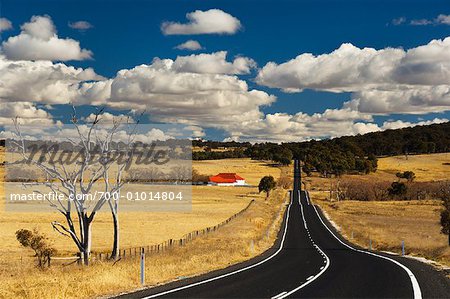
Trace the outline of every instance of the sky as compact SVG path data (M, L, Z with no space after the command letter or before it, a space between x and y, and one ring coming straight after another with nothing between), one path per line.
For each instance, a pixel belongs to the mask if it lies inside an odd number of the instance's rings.
M68 1L8 1L0 0L0 126L9 124L12 117L19 116L28 124L51 125L68 122L73 104L82 118L88 120L95 107L105 107L105 121L116 115L142 115L143 122L174 123L184 125L192 132L192 137L217 140L262 141L299 141L357 134L416 125L445 122L450 118L450 1L144 1Z

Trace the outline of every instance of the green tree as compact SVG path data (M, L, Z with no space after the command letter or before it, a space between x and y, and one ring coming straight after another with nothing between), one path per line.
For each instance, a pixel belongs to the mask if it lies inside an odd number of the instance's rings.
M444 201L444 209L441 213L441 217L440 222L442 227L441 232L447 235L448 235L448 244L450 247L450 202L449 200L445 200L447 201Z
M402 182L394 182L390 185L392 186L388 188L388 191L389 195L396 197L401 197L405 195L407 191L407 186Z
M441 189L438 194L441 199L442 199L443 203L443 208L444 208L441 212L440 223L442 227L441 229L442 233L448 235L448 244L450 247L450 183L446 183L442 185Z
M287 148L283 147L282 147L278 149L277 149L275 153L273 154L273 158L272 158L274 162L277 162L283 165L288 165L290 164L292 159L293 159L293 155L292 151Z
M262 191L266 192L266 201L270 194L270 191L276 188L276 183L273 177L273 176L268 175L270 176L265 176L261 179L259 184L258 187L259 192L263 192Z
M415 173L411 171L406 171L404 172L398 172L396 175L398 178L405 179L410 183L415 179Z

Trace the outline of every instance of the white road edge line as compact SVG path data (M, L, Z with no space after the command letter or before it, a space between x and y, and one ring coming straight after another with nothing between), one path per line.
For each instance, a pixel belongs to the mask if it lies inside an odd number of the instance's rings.
M286 221L285 224L284 231L280 246L278 250L273 254L265 259L257 263L231 272L214 277L194 283L162 292L155 294L149 296L141 297L141 299L146 299L153 298L161 296L200 285L213 281L221 279L235 274L251 269L264 263L268 261L274 257L279 254L279 253L283 248L284 243L287 232L289 218L290 210L292 204L293 196L293 192L291 192L291 199L287 211Z
M324 256L325 260L325 267L322 267L320 272L315 275L311 277L307 281L296 288L292 290L277 298L278 299L282 299L287 297L294 293L303 288L314 281L318 278L329 268L330 264L330 260L326 254L320 249L320 247L314 244L314 245L320 253ZM304 217L302 205L300 199L300 189L299 192L299 203L301 207L302 215L303 219L305 218ZM306 226L306 221L305 224Z
M318 212L314 204L313 203L313 207L318 217L321 222L330 233L342 244L348 248L354 251L363 253L384 259L389 261L397 265L406 271L411 281L412 287L413 287L414 299L421 299L422 297L421 290L418 282L412 271L408 268L399 262L395 260L385 256L380 255L370 252L354 248L341 240L336 236L324 222ZM309 199L309 194L306 190L306 195Z
M285 291L273 297L270 298L272 299L276 299L281 298L279 297L283 295L288 292Z

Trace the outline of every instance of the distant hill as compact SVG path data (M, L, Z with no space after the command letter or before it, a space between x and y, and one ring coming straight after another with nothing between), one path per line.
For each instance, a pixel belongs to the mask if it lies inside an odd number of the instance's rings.
M271 160L283 163L286 159L298 158L305 162L305 170L316 170L326 175L331 174L339 174L349 172L367 172L375 171L377 166L376 157L406 154L417 154L446 152L450 151L450 122L446 123L412 127L371 133L361 135L340 137L331 139L284 143L280 144L268 143L251 144L246 143L207 141L194 141L193 146L202 147L207 151L193 153L193 159L214 159L248 157L255 159ZM231 148L227 151L215 152L210 150L218 147Z
M294 158L304 161L304 172L317 171L325 175L333 174L338 175L351 172L368 173L377 170L377 157L410 154L441 153L450 151L450 122L445 123L376 132L362 135L340 137L331 139L306 141L307 142L292 142L279 144L273 143L262 143L252 144L248 143L193 140L192 144L197 150L192 153L193 160L205 160L235 158L242 158L246 157L259 160L271 160L283 164L288 164ZM4 145L3 139L0 145Z
M429 153L446 152L450 151L450 122L430 125L424 126L419 126L393 130L389 130L361 135L336 138L331 141L340 144L344 144L348 142L356 144L363 150L366 155L371 153L379 156L390 155Z

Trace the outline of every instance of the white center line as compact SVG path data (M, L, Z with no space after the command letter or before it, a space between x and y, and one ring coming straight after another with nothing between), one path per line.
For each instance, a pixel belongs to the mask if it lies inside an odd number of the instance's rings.
M293 192L290 192L291 199L288 207L286 213L287 213L286 218L284 230L280 246L278 250L274 253L265 259L261 261L246 267L227 273L218 276L203 280L183 286L172 289L151 295L149 296L141 297L141 299L146 299L153 298L165 295L196 286L208 283L209 282L221 279L226 277L231 276L258 266L270 260L281 252L283 248L287 232L289 217L290 210L292 203L293 196Z
M277 298L278 299L282 299L287 297L301 289L308 285L318 278L329 268L330 264L330 260L326 254L320 249L321 248L314 243L313 244L313 245L324 257L325 266L320 269L320 272L315 275L309 277L306 282L302 284L296 288L292 290ZM303 207L301 201L299 196L299 205L301 206L302 216L305 223L305 227L306 227L306 223L303 212ZM299 195L300 197L300 192L299 190Z
M403 269L404 270L405 270L409 277L412 285L414 297L414 299L421 299L422 295L420 287L418 282L412 271L408 268L399 262L391 258L363 250L357 249L347 244L337 237L324 222L318 212L315 206L316 205L312 205L320 221L323 225L331 234L335 239L348 248L354 251L363 253L384 259L389 261L397 265ZM306 196L309 197L309 195L307 191L306 192Z

